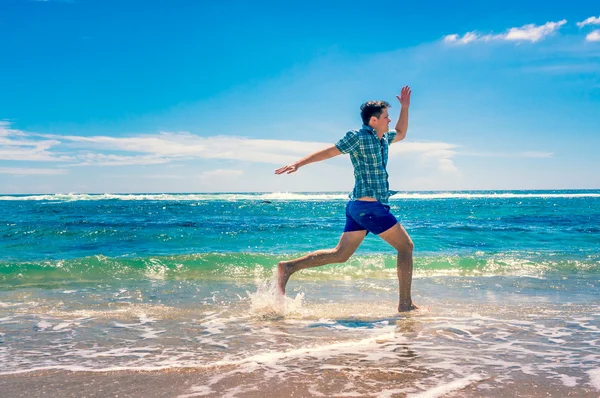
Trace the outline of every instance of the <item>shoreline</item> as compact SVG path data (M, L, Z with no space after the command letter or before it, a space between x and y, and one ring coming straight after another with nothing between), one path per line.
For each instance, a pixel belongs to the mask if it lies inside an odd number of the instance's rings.
M342 370L315 370L329 382L316 385L310 382L310 377L292 377L288 379L265 379L261 372L237 373L236 377L223 380L211 385L207 385L208 380L219 376L225 369L220 368L149 371L76 372L56 370L30 372L23 374L0 376L0 388L5 398L58 396L66 398L73 397L215 397L228 396L251 397L276 397L293 396L297 397L330 396L348 397L352 396L369 397L440 397L448 394L465 397L504 397L508 396L531 397L576 397L597 397L599 392L590 386L578 386L574 387L549 385L544 377L527 376L500 386L492 386L495 377L473 375L462 377L425 389L411 388L411 384L433 376L427 372L423 374L374 371L367 369L359 380L354 373L347 373ZM371 381L379 383L387 381L389 387L377 391L357 393L346 387L353 385L368 385Z

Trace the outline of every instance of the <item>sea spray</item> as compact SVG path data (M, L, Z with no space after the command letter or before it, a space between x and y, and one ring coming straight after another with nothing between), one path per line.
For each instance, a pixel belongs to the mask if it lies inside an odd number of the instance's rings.
M254 316L261 319L270 319L296 315L302 315L303 311L303 303L304 293L298 293L295 298L288 297L282 294L278 289L276 275L271 280L258 280L256 293L247 292L250 302L250 313Z

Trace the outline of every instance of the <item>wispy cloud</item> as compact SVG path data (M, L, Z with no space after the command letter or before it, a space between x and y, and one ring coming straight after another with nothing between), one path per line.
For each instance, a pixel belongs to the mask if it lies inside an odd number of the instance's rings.
M600 16L598 17L592 16L580 22L577 22L577 26L580 28L581 28L588 25L600 25Z
M114 166L159 164L169 163L172 159L159 157L154 155L134 156L126 156L110 154L96 153L87 153L74 156L73 159L77 162L68 166Z
M26 134L17 130L11 129L10 128L11 123L5 120L1 120L0 123L0 137L5 136L13 135L14 136L22 136Z
M89 144L89 149L146 153L146 155L134 156L123 156L92 153L85 155L85 161L82 155L77 156L81 161L78 165L90 165L103 166L131 164L165 163L171 161L197 158L231 160L280 165L293 162L310 153L332 145L331 143L282 140L268 140L226 136L200 137L187 132L180 133L162 133L157 136L122 138L100 136L92 137L64 136L63 140ZM455 145L447 143L420 143L406 142L401 145L394 145L390 154L404 154L411 153L430 159L438 159L442 171L450 171L456 169L451 160L454 153L452 149ZM240 174L240 171L223 170L219 169L204 173L204 177L220 175L230 176Z
M481 38L475 31L466 33L461 37L457 34L453 34L445 36L444 38L444 42L448 43L461 44L467 44L471 42L475 41Z
M567 20L563 20L555 22L548 22L543 25L537 26L534 24L528 24L521 27L513 27L509 29L504 33L500 34L489 34L483 35L475 31L465 33L463 36L456 34L447 35L443 39L445 43L454 44L468 44L477 41L489 42L490 41L523 41L536 42L543 39L557 31L562 26L566 24Z
M122 174L122 173L110 175L111 178L123 178L128 179L133 178L156 179L181 180L189 180L196 178L203 180L218 179L228 179L240 177L244 174L244 170L230 169L216 169L202 172L194 175L184 174L144 174L140 175L134 174Z
M399 155L416 154L429 163L434 163L439 171L443 173L455 173L459 171L452 159L457 155L456 149L460 146L454 144L439 142L404 142L400 145L392 145L390 148L390 156Z
M30 168L17 168L5 167L0 169L0 174L22 175L61 175L67 173L67 169L52 169Z
M540 40L556 31L562 26L568 22L566 20L562 20L557 22L548 22L541 26L536 26L533 24L524 25L523 27L519 28L512 28L504 35L499 35L504 37L505 40L524 40L534 42Z
M164 164L176 161L197 159L212 160L230 160L277 165L281 165L295 161L314 151L328 147L332 143L283 140L254 139L243 137L221 136L203 137L187 132L164 132L160 134L130 137L93 136L89 137L71 135L67 136L29 133L9 129L6 123L2 127L8 132L4 137L0 137L0 159L11 160L47 161L69 161L65 166L111 166ZM411 142L405 142L393 146L389 154L414 154L430 162L437 163L441 171L447 172L457 169L452 161L456 145L442 142L425 143ZM200 174L200 178L235 177L242 175L242 170L217 169ZM25 151L16 151L12 136L20 136L19 145L33 145ZM57 146L61 148L62 154L55 153L50 150ZM43 137L42 141L34 141L35 137ZM4 144L2 140L9 140L11 145Z
M210 160L227 160L277 165L281 165L295 161L314 151L328 147L332 143L283 140L254 139L243 137L223 136L203 137L187 132L165 132L153 135L126 137L95 136L89 137L70 135L66 136L29 133L9 128L9 124L4 123L0 127L0 160L61 161L67 162L62 169L10 169L12 174L64 174L66 166L111 166L165 164L172 162L197 159ZM457 156L523 157L538 158L551 157L552 153L535 151L516 153L470 153L458 151L459 145L443 142L417 142L405 141L390 148L390 156L416 156L422 163L434 168L443 174L459 172L453 160ZM197 176L201 179L230 179L242 176L244 172L240 169L218 169L202 172ZM155 178L170 178L163 175L154 175ZM52 152L58 146L62 152ZM29 172L24 170L37 170Z
M173 133L169 132L164 132L154 136L122 137L95 136L91 137L47 135L44 137L60 140L67 146L74 142L73 148L92 150L96 152L75 156L81 161L77 165L111 165L165 163L176 159L181 160L198 158L207 159L223 159L275 164L286 163L300 155L316 150L327 144L310 142L294 141L253 139L242 137L222 136L202 137L186 132ZM142 156L98 155L97 151L118 151L148 154Z
M52 139L47 139L41 140L33 138L32 135L27 134L18 130L10 129L10 124L4 121L0 121L0 160L14 160L33 161L60 162L71 161L72 158L51 152L50 149L61 143L60 141Z
M600 29L593 31L586 36L586 41L595 42L600 42Z

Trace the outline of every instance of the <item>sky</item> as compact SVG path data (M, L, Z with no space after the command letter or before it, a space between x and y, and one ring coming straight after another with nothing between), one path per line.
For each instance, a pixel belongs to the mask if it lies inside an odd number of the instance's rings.
M360 104L377 98L391 103L392 128L401 108L396 98L404 84L413 88L407 139L391 145L388 166L390 189L405 191L579 189L600 189L600 4L596 1L433 1L411 2L318 1L83 0L0 0L0 193L255 192L351 191L354 182L348 155L305 166L292 175L275 175L273 170L335 143L350 130L360 128Z

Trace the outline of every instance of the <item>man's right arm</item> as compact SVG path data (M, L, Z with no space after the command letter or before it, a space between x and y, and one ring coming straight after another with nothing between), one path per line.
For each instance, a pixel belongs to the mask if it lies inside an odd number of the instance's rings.
M275 169L275 174L283 174L285 173L290 174L296 171L301 167L311 163L326 160L339 155L343 153L334 145L327 148L313 153L298 161L292 164L284 166L276 170Z

